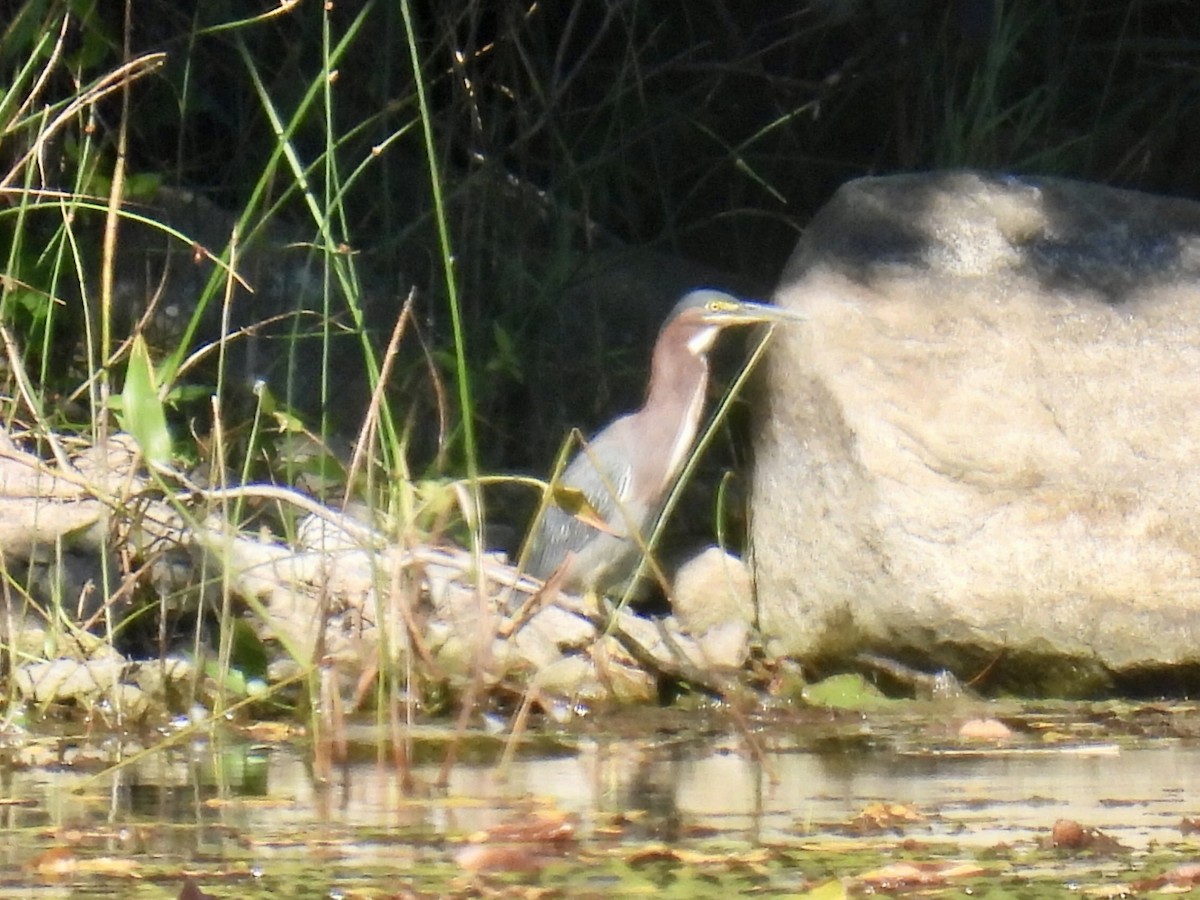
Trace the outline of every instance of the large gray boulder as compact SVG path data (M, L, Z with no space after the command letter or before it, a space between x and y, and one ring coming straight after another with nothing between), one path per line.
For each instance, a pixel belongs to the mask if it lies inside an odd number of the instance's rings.
M758 434L753 537L761 625L775 651L815 659L870 651L972 675L985 669L1002 684L1055 692L1095 690L1115 675L1200 661L1200 204L1056 179L1001 177L959 172L863 179L844 186L814 220L784 273L776 300L811 317L806 327L778 330L771 361L769 409Z

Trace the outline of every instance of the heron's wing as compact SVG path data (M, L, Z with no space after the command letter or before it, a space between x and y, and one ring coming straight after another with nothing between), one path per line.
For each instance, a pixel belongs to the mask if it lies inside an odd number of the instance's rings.
M619 420L591 440L571 461L561 479L561 484L581 491L597 514L619 534L626 533L620 508L631 501L633 476L632 461L623 436L624 420Z
M624 536L630 534L630 521L641 527L632 495L633 476L632 458L625 440L625 419L620 419L589 441L587 447L575 456L562 475L560 484L578 490L584 495L599 518L608 524L611 535ZM606 533L556 506L547 509L534 539L529 564L530 572L539 577L548 577L562 562L569 552L579 553L592 542Z

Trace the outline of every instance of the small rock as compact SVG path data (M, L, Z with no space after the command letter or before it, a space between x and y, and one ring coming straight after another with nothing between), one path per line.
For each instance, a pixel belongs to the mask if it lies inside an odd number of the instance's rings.
M14 684L23 699L39 704L73 700L86 702L110 691L118 684L126 665L122 658L116 656L85 661L64 658L33 663L18 667L14 672Z
M181 656L168 656L160 661L156 660L137 664L133 672L133 681L140 690L151 696L161 698L166 696L169 685L184 682L196 676L195 667L192 662Z
M553 664L562 658L562 654L551 637L545 634L539 629L525 627L515 633L509 641L514 652L519 658L527 662L539 671L548 666Z
M626 663L623 650L614 638L608 637L594 646L592 653L600 682L607 688L606 696L620 704L633 704L650 702L656 700L658 690L656 677L638 666Z
M535 683L540 692L553 696L576 699L581 693L587 693L584 687L595 684L595 672L590 660L582 656L565 656L539 669L535 679Z
M958 735L961 739L968 740L996 742L1006 740L1012 736L1012 731L1002 722L994 718L976 718L965 721L959 728Z
M752 579L748 568L742 560L715 547L710 547L681 566L673 580L672 605L675 615L684 629L698 637L713 627L734 621L752 625L756 616Z
M107 694L104 712L114 720L127 723L142 721L150 709L150 698L137 686L133 684L118 684Z
M708 629L698 638L700 650L708 666L713 668L738 669L745 665L750 653L750 626L742 621L732 620Z
M554 643L557 649L564 650L585 648L595 640L596 633L592 623L582 616L556 606L548 606L535 614L518 634L528 631L535 631Z
M743 666L749 655L751 628L743 621L730 621L714 626L698 637L682 630L675 617L666 617L663 624L671 640L669 644L663 640L656 645L654 655L660 659L677 651L685 657L687 662L700 670L736 670Z

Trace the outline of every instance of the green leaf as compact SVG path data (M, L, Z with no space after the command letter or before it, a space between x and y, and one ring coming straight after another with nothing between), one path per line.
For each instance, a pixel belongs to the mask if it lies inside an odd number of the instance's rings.
M585 493L577 488L555 483L552 488L552 504L572 516L584 524L607 534L615 536L622 535L610 525L593 505Z
M859 675L847 673L829 677L804 688L802 694L803 699L811 705L834 708L859 710L874 709L896 703Z
M128 176L124 186L124 197L128 200L148 200L153 198L162 186L163 179L160 173L149 172L147 173L135 173Z
M122 428L134 437L148 462L164 465L170 462L172 451L172 441L167 425L163 403L158 393L154 369L147 345L139 334L135 339L130 356L123 390L121 396L121 410L118 417Z
M261 413L265 416L274 416L279 407L278 402L268 384L265 380L260 380L255 383L253 390L258 402Z

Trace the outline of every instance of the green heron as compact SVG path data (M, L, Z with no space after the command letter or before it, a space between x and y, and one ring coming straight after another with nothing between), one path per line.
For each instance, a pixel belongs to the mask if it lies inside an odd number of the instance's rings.
M531 539L528 572L544 581L564 565L562 588L600 594L618 586L634 574L644 542L690 452L702 417L709 373L708 354L723 327L806 318L788 310L738 299L714 289L692 290L675 306L659 333L653 351L650 379L644 404L639 410L621 417L592 437L566 468L560 483L580 491L607 527L604 531L554 505L547 508Z

